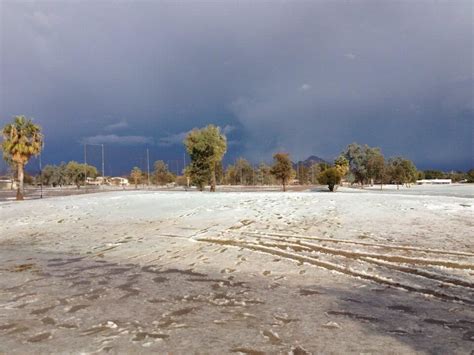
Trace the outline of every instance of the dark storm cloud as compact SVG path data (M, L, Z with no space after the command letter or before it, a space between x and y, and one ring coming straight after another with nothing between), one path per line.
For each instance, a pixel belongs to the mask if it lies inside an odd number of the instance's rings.
M1 44L0 119L2 124L14 114L22 113L33 117L44 126L52 156L67 161L80 151L80 142L153 145L162 154L181 155L183 132L210 123L232 127L230 154L243 154L256 161L269 159L275 150L287 150L296 158L303 158L312 153L331 159L352 141L381 146L386 155L400 154L411 158L424 167L467 168L473 165L473 82L472 1L366 2L201 2L14 2L2 1L1 6Z

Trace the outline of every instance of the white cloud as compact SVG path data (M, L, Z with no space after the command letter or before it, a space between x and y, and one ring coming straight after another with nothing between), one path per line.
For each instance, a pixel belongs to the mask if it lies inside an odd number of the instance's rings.
M186 137L190 131L185 131L175 134L170 134L167 136L163 137L158 140L158 145L163 146L170 146L174 145L183 144L183 142ZM227 125L222 128L221 127L221 132L225 135L227 135L231 133L231 132L235 130L235 126L229 125Z
M355 54L351 53L347 53L344 55L347 59L354 60L357 56Z
M124 119L121 120L112 124L108 125L103 129L109 131L117 130L121 129L128 128L129 125L128 122Z
M230 133L235 130L235 126L229 125L227 125L222 128L222 133L224 133L226 135Z
M40 11L35 11L34 13L30 15L26 15L26 19L34 26L39 30L43 30L43 31L52 29L53 26L59 22L59 18L53 14Z
M82 143L91 144L116 144L123 145L144 144L153 144L154 142L153 137L137 136L121 136L113 134L108 135L99 135L88 137L82 138Z
M163 146L170 146L180 144L182 144L186 136L189 132L190 131L184 131L186 132L182 132L175 134L171 134L165 137L160 138L158 141L158 145Z
M300 88L301 91L306 91L311 89L311 85L306 83L304 83Z

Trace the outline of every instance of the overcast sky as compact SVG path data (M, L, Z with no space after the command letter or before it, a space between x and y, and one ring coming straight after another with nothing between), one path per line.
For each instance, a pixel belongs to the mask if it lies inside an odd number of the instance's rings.
M16 113L30 116L43 126L46 137L44 161L56 163L73 159L82 160L82 142L105 144L109 174L143 163L145 148L149 148L153 159L182 160L183 152L182 139L190 129L212 123L223 127L229 139L228 162L241 154L254 162L269 161L276 150L288 151L296 161L312 154L331 160L348 144L355 141L381 147L386 156L400 155L413 159L420 168L465 169L474 167L473 126L474 117L473 80L473 1L273 1L168 2L164 1L12 1L0 0L0 124L4 125ZM90 147L90 160L98 159L97 148Z

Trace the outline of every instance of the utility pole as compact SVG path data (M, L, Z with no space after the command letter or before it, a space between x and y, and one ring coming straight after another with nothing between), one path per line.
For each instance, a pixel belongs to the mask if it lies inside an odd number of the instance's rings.
M253 163L252 166L252 174L253 186L256 186L255 177L255 169Z
M149 188L150 182L150 172L149 155L149 151L148 147L146 151L147 153L147 184Z
M243 182L243 168L241 163L240 170L240 185L244 185Z
M104 148L104 144L84 143L84 164L85 184L86 186L87 178L87 145L92 146L100 146L101 148L101 157L102 163L101 161L102 175L102 185L105 181L105 159Z
M43 189L42 172L42 163L41 152L40 152L39 156L39 160L40 176L40 197L42 200L43 196Z
M86 183L87 179L87 151L86 149L87 145L88 144L84 143L84 179L85 177L84 184L85 192L87 192L87 187Z
M106 182L105 181L105 171L104 154L104 144L101 144L102 152L102 183Z
M189 176L187 176L185 172L186 166L186 152L184 152L183 155L183 176L186 176L186 185L188 189L190 184L190 180Z

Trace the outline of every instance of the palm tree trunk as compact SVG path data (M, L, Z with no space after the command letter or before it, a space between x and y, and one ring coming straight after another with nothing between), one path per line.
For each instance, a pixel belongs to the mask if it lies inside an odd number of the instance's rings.
M283 184L283 192L286 192L286 183L283 179L282 186Z
M18 169L18 178L19 184L17 188L16 200L23 200L24 198L23 194L24 188L24 166L22 163L18 163L17 167Z

